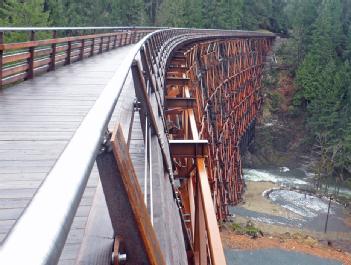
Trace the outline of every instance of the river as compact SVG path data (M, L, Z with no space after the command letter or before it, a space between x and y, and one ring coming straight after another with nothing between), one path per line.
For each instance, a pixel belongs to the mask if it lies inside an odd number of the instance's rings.
M335 201L331 201L330 205L328 222L327 227L327 234L324 234L329 201L327 197L316 196L312 193L313 187L313 178L312 174L307 173L300 169L292 169L285 167L278 168L254 169L244 169L244 176L247 187L243 203L235 207L230 207L230 212L233 217L243 217L257 224L271 225L277 227L281 227L280 232L289 231L298 231L303 234L310 235L320 240L330 240L335 242L341 246L343 244L346 251L351 251L351 226L345 220L351 216L351 209ZM342 264L335 261L323 259L309 255L296 252L291 252L279 249L239 250L227 249L226 254L229 265L235 264L240 265L260 264L264 265L279 264L295 265L300 264ZM349 196L351 199L351 191L345 188L340 190L343 196Z

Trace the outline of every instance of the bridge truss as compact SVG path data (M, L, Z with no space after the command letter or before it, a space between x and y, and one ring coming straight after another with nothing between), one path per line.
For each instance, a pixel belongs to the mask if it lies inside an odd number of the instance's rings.
M21 251L24 262L32 264L55 264L58 259L83 192L93 164L96 160L114 234L113 264L171 264L226 265L217 222L225 221L228 216L228 206L238 203L241 199L243 188L240 148L241 143L247 141L262 103L260 92L264 61L274 38L272 34L255 32L176 29L114 28L114 32L79 36L13 44L0 44L1 85L33 78L37 71L52 71L58 66L72 63L70 59L79 60L119 46L136 43L125 60L123 67L110 81L38 191L24 213L1 246L0 261L10 261ZM143 176L137 174L140 162L131 158L130 148L133 143L132 134L139 116L144 153ZM107 127L113 112L120 105L118 116L114 131L108 131ZM45 248L27 248L32 238L47 243ZM97 254L88 264L107 264L109 259ZM123 91L132 88L134 95L123 98ZM43 232L41 226L52 224L52 230ZM132 87L125 86L127 78L132 78ZM22 64L4 66L20 59ZM45 212L48 217L44 222L40 214ZM93 248L85 247L82 256ZM7 53L17 49L18 53ZM52 31L66 30L58 28ZM29 29L32 34L36 29ZM50 200L50 204L42 203Z
M183 216L187 216L187 230L194 245L195 253L207 253L214 264L225 264L218 253L214 253L216 247L208 244L217 244L220 240L213 226L216 226L215 215L219 222L225 221L228 216L228 206L237 204L240 200L244 185L242 178L242 172L240 154L240 142L254 122L262 101L260 90L265 56L270 49L271 39L264 38L232 39L212 40L191 44L178 49L170 61L167 71L166 88L166 108L165 112L170 139L171 155L175 166L176 178L180 180L178 190L181 198ZM198 255L195 264L206 264L207 256ZM206 233L199 232L199 227L205 227ZM209 206L213 201L215 213Z

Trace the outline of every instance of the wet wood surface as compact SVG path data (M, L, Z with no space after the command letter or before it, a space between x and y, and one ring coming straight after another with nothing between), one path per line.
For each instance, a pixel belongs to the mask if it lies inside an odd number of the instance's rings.
M21 214L65 147L109 80L118 69L131 46L126 46L59 69L23 83L0 90L0 241L2 241ZM78 253L98 181L98 175L96 167L94 167L75 218L64 249L59 264L74 264Z

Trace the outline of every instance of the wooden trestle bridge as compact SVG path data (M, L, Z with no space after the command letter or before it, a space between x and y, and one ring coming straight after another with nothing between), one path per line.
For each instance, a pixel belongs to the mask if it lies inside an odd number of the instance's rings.
M226 264L217 223L227 220L229 206L240 202L243 187L240 148L251 141L256 118L262 103L260 88L265 58L274 40L274 34L260 32L159 28L125 28L106 27L102 28L0 28L0 265L23 264L106 264L154 265L203 264L222 265ZM14 43L8 42L13 37L29 36L27 41Z

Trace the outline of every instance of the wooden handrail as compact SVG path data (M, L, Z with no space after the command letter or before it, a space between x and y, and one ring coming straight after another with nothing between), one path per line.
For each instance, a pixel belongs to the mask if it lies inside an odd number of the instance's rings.
M54 71L58 66L67 65L71 63L115 48L135 43L149 33L154 29L114 28L107 28L102 28L31 28L22 29L19 31L29 31L31 40L29 41L14 43L4 43L3 38L5 32L10 31L10 28L0 28L0 87L25 80L34 78L35 75L44 71ZM62 37L57 37L57 30L78 30L85 30L100 29L104 30L108 29L115 30L114 32ZM35 40L36 31L51 30L53 34L51 39L39 40ZM11 31L16 31L16 28L11 28Z
M21 49L29 48L33 47L46 46L53 44L57 44L64 43L71 41L78 41L90 39L94 39L104 37L108 37L127 34L131 34L131 31L127 31L123 32L117 32L107 33L97 34L93 34L78 36L60 38L48 39L44 40L32 41L13 43L7 43L0 44L0 50L6 51L10 50ZM144 30L142 31L138 31L138 33L150 33L151 31Z

